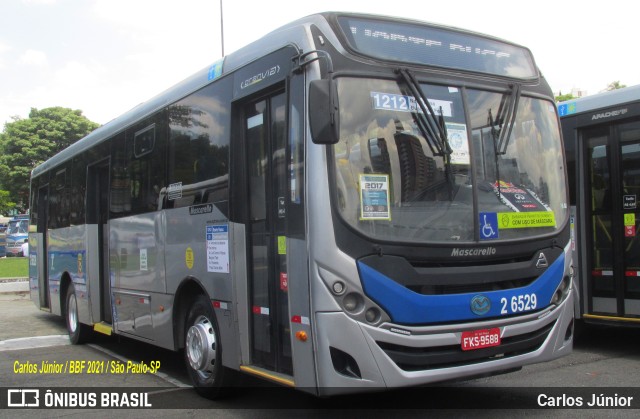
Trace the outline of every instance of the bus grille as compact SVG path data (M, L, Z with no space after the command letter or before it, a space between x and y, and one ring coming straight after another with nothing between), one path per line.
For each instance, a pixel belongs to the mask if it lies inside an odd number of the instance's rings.
M516 279L508 281L499 280L480 283L449 285L406 285L407 288L416 293L424 295L442 295L487 292L512 289L516 288L520 288L528 286L535 281L538 277L532 277L528 278Z
M532 352L541 347L554 325L555 321L540 329L526 334L503 338L499 346L469 351L463 351L460 345L455 345L436 347L417 348L397 345L384 342L376 342L383 351L402 369L406 371L417 371L468 365L484 362L496 359L504 359Z

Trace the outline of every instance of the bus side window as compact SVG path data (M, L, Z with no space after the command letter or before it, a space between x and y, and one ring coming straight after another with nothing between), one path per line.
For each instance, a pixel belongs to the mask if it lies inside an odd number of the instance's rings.
M66 167L62 167L57 169L52 180L51 197L50 195L51 209L48 222L51 228L61 228L69 226L70 200L70 193L67 182L68 182L68 175ZM16 229L15 233L19 232L16 225Z
M224 214L228 214L228 192L230 121L230 110L222 104L231 101L231 85L228 80L222 79L171 105L168 109L169 130L168 153L168 185L163 204L163 208L177 208L204 203L213 203ZM179 193L167 193L170 188L179 188Z
M166 136L162 116L166 113L162 111L153 117L132 129L127 131L125 144L124 161L128 162L117 178L119 183L118 192L118 199L122 201L117 207L121 210L121 214L128 212L132 215L155 211L160 209L160 190L165 181L165 142ZM118 170L117 158L114 171Z

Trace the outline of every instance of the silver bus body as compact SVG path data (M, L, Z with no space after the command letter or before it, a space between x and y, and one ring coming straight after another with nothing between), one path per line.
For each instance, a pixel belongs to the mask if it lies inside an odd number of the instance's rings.
M95 131L32 171L32 226L30 236L30 295L39 308L67 317L76 329L118 334L171 350L183 349L190 329L200 334L199 319L189 326L190 310L199 295L210 301L219 333L212 338L225 369L251 374L319 395L408 386L497 373L567 355L572 349L573 305L568 217L557 215L557 227L519 239L512 230L503 230L504 241L478 241L479 227L470 228L475 238L464 242L435 240L429 248L413 242L429 263L415 263L415 276L462 278L473 273L476 283L487 283L501 275L496 265L535 272L537 276L513 286L429 295L398 288L383 269L410 246L372 240L367 255L354 256L341 242L366 242L368 237L340 218L333 189L349 183L336 167L351 160L339 158L329 145L315 144L308 124L309 86L314 80L327 79L321 54L312 64L299 63L299 55L330 44L334 70L349 76L344 57L358 64L365 76L391 65L349 51L325 15L313 15L286 26L245 47ZM229 101L221 104L231 130L228 173L209 180L148 185L155 201L135 204L133 196L145 186L130 176L136 169L121 163L115 144L134 142L132 162L147 152L143 143L145 130L155 130L157 148L165 129L154 115L179 110L174 104L185 103L202 89L226 83L233 92ZM248 145L250 131L267 125L263 117L286 122L284 154L270 153L268 166L237 173L234 163L245 164L257 150L236 145L243 137ZM440 84L504 92L518 79L410 64L414 72ZM73 184L72 176L86 176L85 188L75 203L84 208L86 223L66 222L50 202ZM471 332L497 330L503 346L461 352L462 339ZM486 318L468 308L472 297L486 295L496 310L506 312ZM521 82L523 92L536 100L547 98L538 74ZM282 185L265 186L264 173L284 175ZM252 116L245 104L266 103L266 111ZM175 135L192 135L169 116ZM206 381L218 372L191 366ZM530 309L518 307L523 297L537 295ZM88 160L79 172L69 163L79 156ZM272 288L261 289L257 278L265 274ZM255 302L263 298L279 301L279 308ZM95 202L109 202L109 214L103 214ZM118 187L121 166L130 177ZM262 213L269 222L264 232L258 225ZM437 308L451 297L454 309ZM402 296L400 305L389 300L395 292ZM145 210L133 214L133 205L145 205ZM217 202L216 190L229 195ZM268 201L266 210L251 206ZM271 198L263 199L259 191L271 192ZM461 183L453 185L462 192L468 187ZM109 191L100 191L100 185L111 185ZM204 360L216 360L215 350ZM287 117L277 119L282 108ZM557 118L552 104L550 118ZM78 309L70 316L70 304ZM194 364L202 360L191 354Z

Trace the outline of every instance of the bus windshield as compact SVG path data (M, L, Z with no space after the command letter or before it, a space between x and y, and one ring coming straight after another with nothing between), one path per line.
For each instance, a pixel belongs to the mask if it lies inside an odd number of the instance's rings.
M357 230L373 239L397 242L469 242L516 239L549 234L562 227L567 217L566 189L559 127L553 102L514 93L513 91L494 92L451 86L419 84L422 95L435 115L424 115L423 108L402 83L390 80L342 77L337 79L341 125L340 140L334 149L337 208L343 219Z
M27 234L28 232L28 226L29 222L26 218L22 220L14 220L10 221L8 225L7 234L11 235L22 234Z

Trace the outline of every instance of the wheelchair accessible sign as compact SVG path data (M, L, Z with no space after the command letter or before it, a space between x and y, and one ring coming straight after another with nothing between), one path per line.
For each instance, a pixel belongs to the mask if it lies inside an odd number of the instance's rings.
M499 238L498 229L498 220L497 213L493 212L482 212L479 214L480 232L480 240L493 240Z

